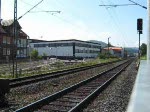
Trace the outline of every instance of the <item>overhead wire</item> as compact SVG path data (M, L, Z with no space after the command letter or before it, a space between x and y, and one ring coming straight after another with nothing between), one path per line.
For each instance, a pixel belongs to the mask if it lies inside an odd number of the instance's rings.
M135 4L136 5L137 5L145 9L147 9L147 7L140 4L131 0L127 0Z
M121 35L121 37L123 40L124 45L127 44L128 46L126 39L124 39L128 36L127 35L126 33L121 31L121 29L120 24L121 26L120 22L121 23L119 18L116 12L115 8L111 8L111 13L114 13L111 15L116 15L112 17L115 17L113 18L115 22L115 24L117 27L117 28ZM114 4L111 0L107 0L110 4L114 5Z
M44 10L40 8L36 8L40 10L38 11L34 11L36 12L45 12L54 16L60 20L73 26L73 27L78 29L79 30L80 29L87 33L88 35L89 33L90 32L86 29L82 29L82 27L74 23L73 23L69 20L68 20L68 16L66 20L66 18L63 18L57 15L49 13L49 11L44 11ZM79 35L77 36L81 37L80 32L76 32L75 35ZM62 3L58 3L60 7L61 5L62 8L64 8L63 5L60 4ZM97 36L94 32L93 35L96 35L94 36L98 37L98 34ZM31 6L31 4L27 3L25 4L27 4ZM35 12L33 11L30 13L34 13ZM72 15L70 16L69 17L74 16ZM58 0L56 1L60 2ZM24 0L20 0L22 1ZM71 12L71 14L72 14L72 13Z
M108 9L109 9L109 7L106 7L104 6L107 12L108 12L108 14L110 17L109 19L110 19L109 22L106 22L109 23L109 25L113 31L113 32L116 32L117 33L118 31L117 30L113 23L113 25L111 21L113 20L111 18L114 18L112 16ZM101 1L101 4L104 4L104 2L103 1ZM111 25L110 25L111 24Z
M44 12L53 16L60 20L73 26L77 28L81 28L80 27L69 21L68 20L58 16L53 13L52 13L49 11L45 11L41 8L37 8L36 6L36 9L40 10L38 11L37 12ZM20 1L22 1L27 5L34 6L29 3L25 2L22 0ZM36 13L36 11L35 12L33 11L30 13ZM79 35L79 34L76 33L76 35L80 36Z
M67 16L67 18L74 19L72 18L73 16L77 18L81 18L82 17L78 15L74 12L70 12L72 13L66 13L70 16ZM56 4L57 4L64 9L68 11L70 9L66 9L66 7L64 7L63 3L61 1L57 0L55 0ZM98 37L100 36L96 35L96 33L91 30L90 29L90 33L93 33L91 34L96 36L94 37ZM89 29L84 29L84 30L88 35L89 33ZM81 26L76 25L79 27ZM84 22L85 24L85 21Z
M42 0L40 1L35 5L22 15L16 20L19 20L20 19L28 13L32 11L30 10L33 10L35 8L45 0Z
M109 9L111 7L104 6L107 11L111 19L112 21L113 19L113 22L115 26L116 27L112 27L116 29L116 33L117 32L121 34L121 38L123 39L123 43L127 45L128 46L127 42L126 41L123 37L125 37L121 30L120 29L120 28L116 20L115 19L115 18ZM101 1L101 3L104 5L104 1L102 0ZM108 2L110 2L109 0ZM111 4L112 4L112 3L111 2Z

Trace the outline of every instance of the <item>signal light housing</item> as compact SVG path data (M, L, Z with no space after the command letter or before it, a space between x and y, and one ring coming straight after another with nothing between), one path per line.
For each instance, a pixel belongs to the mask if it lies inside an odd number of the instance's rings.
M140 17L140 19L137 19L137 29L138 31L142 31L143 29L143 21Z

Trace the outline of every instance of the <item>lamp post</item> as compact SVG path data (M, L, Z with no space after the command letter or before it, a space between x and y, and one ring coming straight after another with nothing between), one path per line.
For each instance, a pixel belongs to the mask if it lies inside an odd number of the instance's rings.
M109 57L109 39L112 37L108 37L108 59Z

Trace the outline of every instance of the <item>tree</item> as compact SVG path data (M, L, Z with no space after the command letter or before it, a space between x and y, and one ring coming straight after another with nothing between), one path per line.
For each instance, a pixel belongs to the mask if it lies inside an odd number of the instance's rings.
M148 46L144 43L142 43L141 48L141 53L142 57L144 55L146 55L147 47Z
M31 56L33 59L37 59L38 57L38 51L37 50L33 50L32 49Z

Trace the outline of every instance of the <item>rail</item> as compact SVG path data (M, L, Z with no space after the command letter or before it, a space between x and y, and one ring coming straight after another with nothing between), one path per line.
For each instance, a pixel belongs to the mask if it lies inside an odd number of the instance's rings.
M111 81L115 79L115 77L123 71L132 61L133 60L129 60L124 63L110 69L90 78L80 82L65 89L51 95L26 106L15 111L18 112L23 112L39 110L54 111L62 111L77 112L83 109L83 106L87 105L96 95L106 88Z

